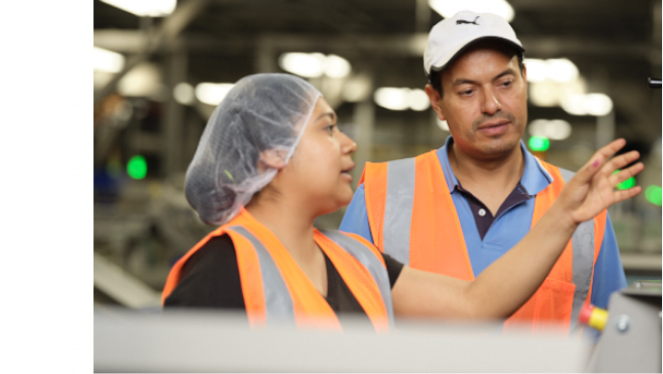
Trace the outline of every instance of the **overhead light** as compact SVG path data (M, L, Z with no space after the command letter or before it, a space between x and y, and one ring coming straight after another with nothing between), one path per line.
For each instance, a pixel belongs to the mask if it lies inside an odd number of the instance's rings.
M596 116L602 116L608 114L612 110L613 106L612 100L607 95L600 93L590 93L585 96L584 106L588 114Z
M409 109L420 111L426 110L430 105L428 97L424 91L420 89L399 88L393 87L383 87L376 90L374 96L374 100L378 105L387 109L399 111Z
M546 61L547 67L548 67L547 76L552 80L558 82L569 82L573 81L578 78L578 69L574 63L569 60L565 58L559 59L550 59Z
M176 85L173 90L173 96L175 100L179 103L184 105L188 105L193 104L195 98L193 86L185 82L181 82Z
M531 81L528 85L529 98L533 105L544 107L550 107L563 105L562 100L570 101L568 100L575 95L584 95L586 91L586 85L582 77L578 76L575 80L567 82L557 82L547 78L539 81ZM528 82L530 79L529 64L527 70Z
M404 110L408 108L407 93L404 89L400 88L386 87L381 88L377 89L374 95L374 99L377 104L387 109L399 111Z
M123 55L121 54L104 49L96 47L94 47L93 54L93 64L94 70L99 71L112 73L116 73L121 71L124 67L125 59Z
M311 78L315 78L324 75L334 78L342 78L347 76L351 70L351 65L347 60L339 56L333 54L326 56L321 53L306 53L294 52L292 53L284 53L279 58L279 66L283 69L294 74L304 77Z
M532 82L539 82L543 81L547 79L547 65L545 61L540 59L530 59L528 58L523 61L526 67L527 77L527 81Z
M177 3L177 0L101 0L101 1L138 16L145 17L163 17L172 13L176 7Z
M558 84L548 80L544 80L539 82L532 82L529 86L529 100L535 105L541 107L552 107L558 105L560 97L560 90Z
M448 18L452 17L457 13L464 10L467 10L478 13L490 13L495 14L504 18L510 23L513 19L515 15L514 10L508 2L504 0L428 0L429 6L443 17Z
M613 105L612 100L607 95L600 93L591 93L589 94L576 94L563 97L561 101L561 106L567 113L575 115L588 115L601 116L606 115L612 111Z
M322 75L323 71L323 63L324 55L319 54L297 53L285 53L280 56L279 61L279 65L285 70L294 74L310 78L318 77Z
M128 72L118 83L118 91L122 96L139 97L150 97L156 95L158 95L161 88L161 75L158 67L156 64L144 62L137 65Z
M534 137L543 137L554 140L563 140L569 137L572 131L571 126L567 121L557 119L557 120L538 119L531 122L528 127L530 135Z
M364 75L356 75L351 77L343 84L342 91L342 97L344 101L351 102L360 102L365 100L369 98L372 90L372 86L371 79Z
M345 59L339 56L331 54L326 57L324 64L324 71L325 75L335 78L342 78L346 76L350 73L351 69L350 63Z
M550 59L546 60L536 59L523 59L527 70L527 80L530 82L541 82L547 80L564 83L565 82L572 82L578 79L579 75L578 69L573 62L565 58L558 59Z
M424 111L430 107L430 103L429 99L427 95L424 90L418 89L410 89L407 95L406 100L409 108L416 111Z
M206 83L208 82L198 84L195 89L195 95L198 100L203 103L216 106L224 99L227 94L232 88L235 84L225 83Z

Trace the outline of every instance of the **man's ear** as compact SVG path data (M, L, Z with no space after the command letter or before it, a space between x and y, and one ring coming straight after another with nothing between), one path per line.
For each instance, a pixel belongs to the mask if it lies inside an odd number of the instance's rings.
M260 160L264 165L278 170L283 169L286 165L286 159L288 151L284 149L277 149L273 148L261 152L260 156Z
M431 106L436 113L438 117L441 121L445 121L446 119L442 110L440 106L441 98L439 92L433 88L432 84L427 84L425 87L425 91L429 99Z

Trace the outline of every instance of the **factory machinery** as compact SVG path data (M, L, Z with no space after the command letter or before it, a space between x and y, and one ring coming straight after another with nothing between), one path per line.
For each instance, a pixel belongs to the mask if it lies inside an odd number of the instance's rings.
M397 329L387 334L376 334L369 325L350 319L344 321L344 333L295 330L292 326L275 324L268 328L249 330L245 317L225 312L180 310L161 313L152 309L140 311L110 308L95 309L94 352L95 372L223 372L227 371L280 372L586 372L661 372L661 282L640 281L611 295L608 311L588 306L580 316L580 322L601 332L596 344L588 340L551 331L534 334L524 332L502 333L499 322L478 324L397 320Z

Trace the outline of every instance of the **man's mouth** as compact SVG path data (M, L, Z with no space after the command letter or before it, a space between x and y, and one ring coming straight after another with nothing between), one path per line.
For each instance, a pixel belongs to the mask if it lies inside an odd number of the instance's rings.
M500 119L498 120L490 121L483 124L476 129L483 134L489 136L500 135L508 130L508 126L511 122L506 119Z
M501 120L496 120L487 122L483 124L478 127L478 130L482 130L501 126L506 125L510 122L509 120L505 119L499 119Z

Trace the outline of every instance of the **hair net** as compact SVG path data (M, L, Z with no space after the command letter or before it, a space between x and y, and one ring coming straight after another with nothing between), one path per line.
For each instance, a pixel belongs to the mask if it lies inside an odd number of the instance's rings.
M278 170L263 163L259 171L260 153L269 149L287 151L285 162L289 162L321 93L305 80L286 74L257 74L248 76L239 80L215 110L209 120L203 133L192 161L187 170L185 184L185 193L188 201L203 221L209 224L220 225L230 221L252 197L273 179Z

